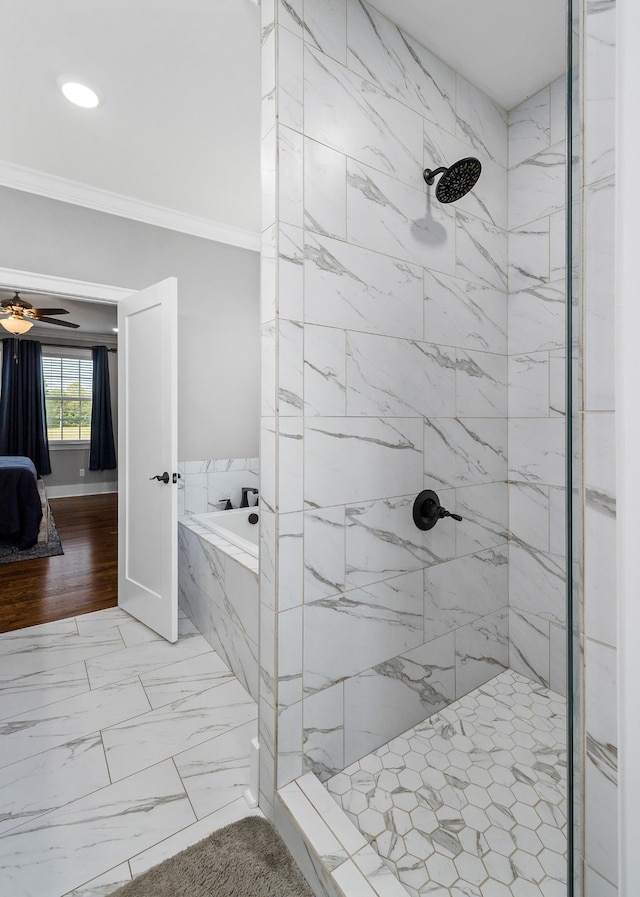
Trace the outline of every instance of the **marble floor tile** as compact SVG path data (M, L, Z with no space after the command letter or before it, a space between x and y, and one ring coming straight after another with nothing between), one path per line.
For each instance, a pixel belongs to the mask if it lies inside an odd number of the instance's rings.
M232 729L257 718L256 704L240 683L234 678L206 691L176 702L103 730L102 737L112 780L118 780Z
M132 877L238 818L256 813L242 796L249 783L248 749L256 728L256 706L211 647L201 637L187 618L180 619L178 644L165 643L119 608L115 608L0 636L0 893L16 897L106 897ZM112 740L110 761L124 777L120 782L110 775L102 735ZM136 758L127 770L121 749Z

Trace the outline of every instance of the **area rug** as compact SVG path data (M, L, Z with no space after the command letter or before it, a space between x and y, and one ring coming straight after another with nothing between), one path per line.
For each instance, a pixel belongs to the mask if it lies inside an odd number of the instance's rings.
M24 550L18 550L15 544L4 540L0 539L0 564L5 564L20 561L59 555L64 554L60 537L58 533L52 513L50 511L50 519L49 540L45 543L37 543L32 548Z
M261 817L247 817L215 832L205 839L148 871L112 893L110 897L313 897L313 894L283 842L271 823Z

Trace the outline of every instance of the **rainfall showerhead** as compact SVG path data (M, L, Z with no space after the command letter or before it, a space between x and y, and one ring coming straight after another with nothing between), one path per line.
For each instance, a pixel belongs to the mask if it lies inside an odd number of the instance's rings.
M479 178L482 166L479 160L473 157L465 157L448 168L442 167L435 169L425 169L423 173L426 184L433 185L436 175L443 173L436 187L436 198L443 203L450 203L458 200L473 188Z

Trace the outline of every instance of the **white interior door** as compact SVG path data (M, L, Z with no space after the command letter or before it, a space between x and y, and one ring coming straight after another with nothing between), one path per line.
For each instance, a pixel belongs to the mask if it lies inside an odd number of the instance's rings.
M177 640L177 284L176 278L169 278L118 302L119 534L118 605L172 643Z

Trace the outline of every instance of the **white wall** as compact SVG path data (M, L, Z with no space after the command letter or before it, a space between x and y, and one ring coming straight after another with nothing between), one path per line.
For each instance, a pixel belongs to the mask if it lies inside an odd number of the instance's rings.
M254 457L258 455L259 401L259 255L254 252L218 243L12 189L0 188L0 241L3 267L137 289L173 275L179 279L179 455L180 459Z

